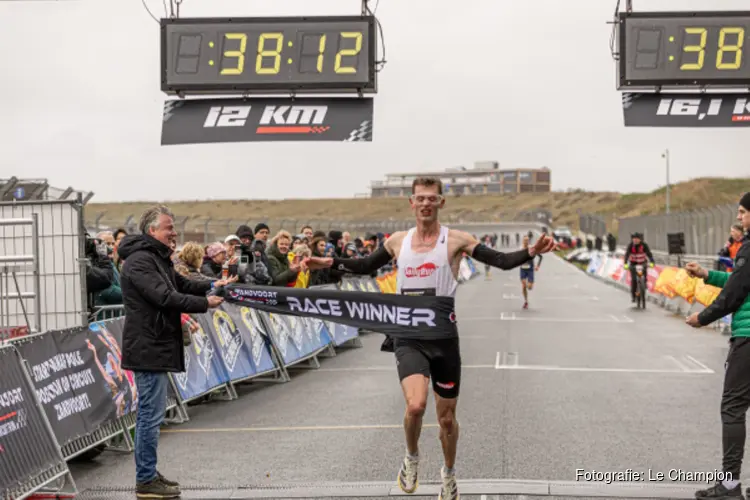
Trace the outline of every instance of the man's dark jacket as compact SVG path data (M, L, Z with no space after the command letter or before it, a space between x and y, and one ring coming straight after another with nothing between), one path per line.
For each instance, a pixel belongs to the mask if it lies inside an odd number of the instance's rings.
M176 273L170 258L171 251L167 246L148 235L129 235L124 238L118 248L118 254L125 262L122 269L121 284L125 314L121 368L135 371L184 372L184 350L181 323L181 313L202 313L208 311L208 301L205 295L211 288L211 281L191 281Z

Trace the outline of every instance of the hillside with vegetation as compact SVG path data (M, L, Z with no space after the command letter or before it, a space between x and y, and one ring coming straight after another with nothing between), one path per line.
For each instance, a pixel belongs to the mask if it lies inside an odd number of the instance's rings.
M574 229L578 228L578 213L598 214L604 217L609 228L616 229L616 218L662 213L665 206L665 187L649 193L590 192L581 190L564 192L511 194L492 196L470 196L450 197L441 216L446 223L457 222L511 221L516 219L520 213L537 209L550 210L555 226L566 225ZM199 226L200 222L210 218L214 221L227 219L281 221L285 220L306 221L388 221L409 219L411 215L408 200L401 198L352 198L346 199L234 200L181 201L168 203L176 216L190 218L189 226ZM750 178L729 179L725 178L701 178L673 185L671 191L671 212L684 211L737 202L742 192L750 191ZM85 214L87 223L93 223L98 217L100 225L118 226L131 216L137 217L151 202L123 202L119 203L88 203Z

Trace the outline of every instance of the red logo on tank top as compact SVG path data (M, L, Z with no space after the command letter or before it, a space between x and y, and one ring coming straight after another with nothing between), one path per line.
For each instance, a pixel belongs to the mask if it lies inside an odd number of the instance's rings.
M433 263L429 262L417 267L405 267L405 276L408 278L425 278L430 276L437 270L437 266Z

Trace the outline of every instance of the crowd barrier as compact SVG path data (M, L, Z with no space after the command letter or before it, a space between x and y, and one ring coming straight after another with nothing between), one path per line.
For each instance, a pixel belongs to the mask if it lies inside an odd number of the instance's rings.
M657 265L652 268L648 268L647 279L648 301L667 310L679 315L686 315L700 311L711 304L718 296L722 289L708 285L701 279L691 278L685 269L669 265ZM590 275L606 283L629 291L631 284L631 273L624 269L624 261L622 257L603 252L589 252L590 259L586 271ZM731 325L731 314L712 324L712 327L724 333L728 333ZM566 259L573 259L579 251L574 251L567 255Z
M75 485L67 467L67 460L83 454L107 448L132 451L138 395L133 373L120 368L124 315L96 321L84 327L48 331L17 338L0 345L0 457L0 500L19 500L41 490L59 493L64 489L75 491ZM273 314L235 304L226 303L206 313L190 315L198 325L192 332L190 345L185 348L185 372L169 374L168 423L181 423L189 420L188 403L203 398L230 400L239 398L235 386L249 381L283 383L291 379L290 368L319 368L319 358L336 356L339 349L361 346L361 331L353 327L312 318ZM340 283L311 288L336 289L377 293L396 293L396 273L392 271L376 278L345 276ZM466 258L461 265L461 280L470 279L477 274L474 264ZM63 477L63 487L57 484Z

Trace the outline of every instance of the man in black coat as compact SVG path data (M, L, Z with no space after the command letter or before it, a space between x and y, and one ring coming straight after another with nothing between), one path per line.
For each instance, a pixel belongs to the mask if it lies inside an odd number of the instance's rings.
M221 304L223 298L205 295L215 286L222 286L225 282L191 281L175 272L170 256L177 234L174 229L174 217L167 207L157 206L144 211L138 226L142 234L126 236L121 242L118 249L119 257L124 260L121 277L121 286L125 313L121 368L134 371L138 394L138 402L135 445L136 479L136 495L140 498L173 498L180 495L179 484L163 477L156 469L159 431L165 416L168 386L168 372L184 372L184 349L181 325L181 313L202 313Z

